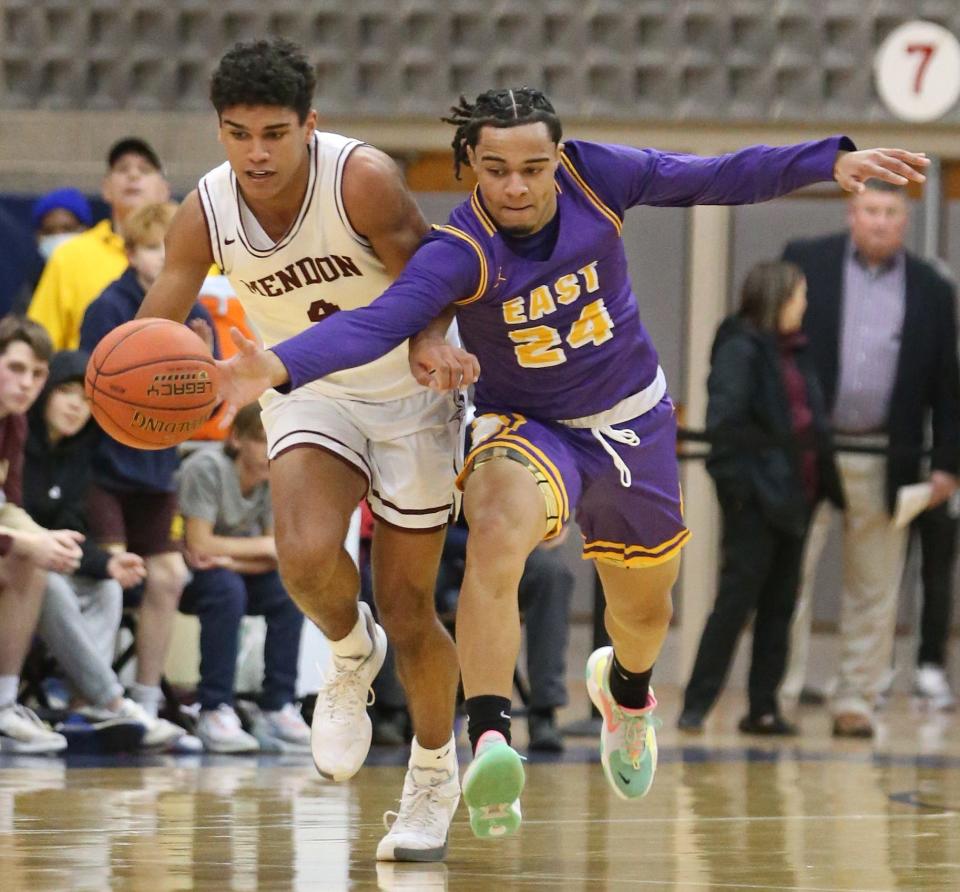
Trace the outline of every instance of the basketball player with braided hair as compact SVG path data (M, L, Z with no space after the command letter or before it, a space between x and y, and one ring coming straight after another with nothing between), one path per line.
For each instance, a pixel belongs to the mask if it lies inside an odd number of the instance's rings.
M411 376L406 345L399 345L376 362L316 382L289 395L265 394L261 418L267 435L278 564L287 592L329 640L332 654L314 709L311 746L317 770L333 781L347 780L361 768L371 743L371 723L366 711L369 688L385 657L386 637L365 603L358 605L359 571L343 546L352 513L365 495L376 519L372 550L375 595L381 620L395 648L398 670L406 690L415 733L399 813L377 850L378 860L430 861L445 858L449 825L459 800L459 773L452 731L459 674L455 648L434 609L434 588L459 461L462 402L459 395L428 390ZM392 159L356 139L316 130L313 67L288 40L261 41L235 45L219 62L210 86L227 161L204 176L184 201L167 234L165 267L145 298L139 315L183 319L211 263L215 262L229 278L263 344L272 346L345 308L365 306L389 285L429 230ZM452 361L463 352L452 345L438 350Z
M458 479L470 530L457 621L457 640L474 758L462 781L473 832L482 837L505 836L518 828L524 773L520 757L510 746L510 696L520 633L516 588L528 553L575 515L584 539L584 557L595 560L607 603L605 622L613 644L592 653L585 672L590 696L603 715L600 761L614 793L629 800L644 796L652 784L657 761L652 670L671 621L671 593L686 539L675 451L676 421L657 354L641 321L620 236L624 213L633 205L680 206L762 202L814 182L833 179L852 192L872 176L895 183L922 182L926 157L898 149L859 151L845 136L781 147L753 146L724 156L701 157L574 140L562 143L561 124L550 101L538 90L491 90L452 109L454 165L469 164L477 175L478 187L424 243L391 287L368 307L342 314L264 352L248 342L239 356L222 365L222 393L231 403L244 404L269 387L290 390L336 370L364 363L422 330L411 350L411 364L420 381L448 385L441 337L447 312L454 308L464 346L480 360L472 450ZM470 381L474 367L464 364L464 378Z

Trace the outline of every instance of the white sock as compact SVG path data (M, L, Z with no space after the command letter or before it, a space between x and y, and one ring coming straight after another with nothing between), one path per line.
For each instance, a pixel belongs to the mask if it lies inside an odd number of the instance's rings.
M436 749L428 749L421 746L415 736L411 744L411 752L408 767L426 768L433 770L443 770L455 776L458 774L458 764L455 739L452 735L450 740L442 746Z
M0 677L0 708L4 708L13 705L16 701L20 680L18 675L5 675Z
M367 625L367 613L364 609L360 608L357 622L350 632L343 638L336 641L329 641L330 648L335 657L363 660L373 651L373 643Z
M136 682L130 686L129 692L131 699L138 703L153 719L158 716L160 702L162 698L162 692L159 686L146 685Z

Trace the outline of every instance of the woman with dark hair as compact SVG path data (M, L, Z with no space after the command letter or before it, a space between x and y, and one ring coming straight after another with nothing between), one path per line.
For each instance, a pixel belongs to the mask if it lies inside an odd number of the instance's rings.
M716 602L705 626L678 725L684 731L698 731L722 689L740 633L755 612L752 659L749 680L749 711L738 726L744 733L790 735L797 729L780 716L776 696L784 672L790 624L798 589L803 545L812 507L822 494L842 504L840 485L830 451L826 409L801 330L806 304L806 284L800 268L785 262L763 262L754 267L745 279L738 311L721 324L714 341L708 385L707 429L714 442L706 466L715 482L723 516L722 565Z

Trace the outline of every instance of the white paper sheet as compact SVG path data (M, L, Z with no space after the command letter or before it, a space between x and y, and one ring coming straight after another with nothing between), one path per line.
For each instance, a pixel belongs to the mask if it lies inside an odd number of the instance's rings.
M903 486L898 489L894 517L894 525L899 529L906 527L912 520L929 507L932 494L932 486L928 481L915 484Z

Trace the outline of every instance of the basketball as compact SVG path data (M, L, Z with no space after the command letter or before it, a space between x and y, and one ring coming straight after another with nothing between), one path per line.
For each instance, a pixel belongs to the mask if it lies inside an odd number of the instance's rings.
M98 343L88 362L85 379L85 391L95 419L108 434L119 442L138 449L153 450L170 447L186 440L208 420L217 403L217 368L203 339L185 325L167 319L145 318L131 321L116 328Z

